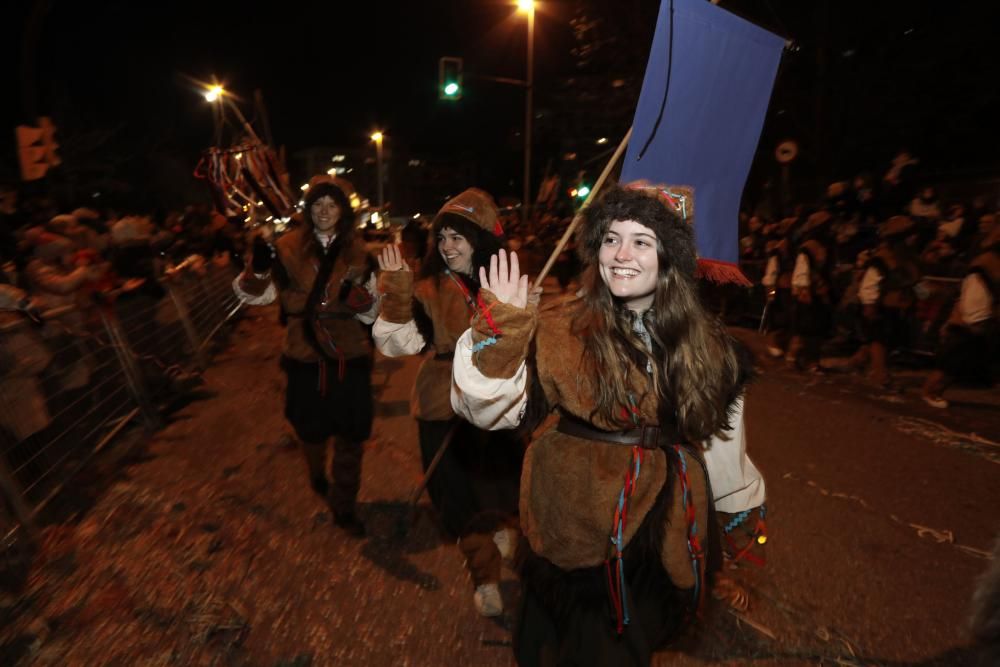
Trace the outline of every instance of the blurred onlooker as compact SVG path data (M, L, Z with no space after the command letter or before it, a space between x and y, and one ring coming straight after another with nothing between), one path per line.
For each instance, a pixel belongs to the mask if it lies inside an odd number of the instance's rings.
M761 216L755 215L749 218L747 225L747 232L740 240L740 257L744 260L755 261L762 260L765 255L765 249L766 239L763 232L764 224L764 220Z
M919 278L919 272L907 241L913 235L915 225L911 219L904 216L894 216L880 230L882 241L865 270L858 291L858 297L861 304L866 345L862 346L852 359L853 364L860 367L869 366L869 377L878 385L887 389L891 388L887 359L889 349L899 344L902 337L906 312L913 306L915 299L913 289Z
M77 249L76 245L68 238L33 227L26 237L34 245L33 258L29 261L25 270L26 283L34 294L44 301L46 308L52 308L73 305L78 305L80 291L88 281L95 281L102 277L104 269L97 265L77 265L74 260Z
M937 193L935 188L929 186L923 188L918 195L909 203L908 212L911 217L929 220L938 220L941 216L941 212Z
M158 280L160 273L159 258L152 245L153 235L155 230L149 218L137 216L126 216L115 222L111 228L110 259L116 275L128 281L125 297L143 296L149 299L158 300L166 294Z
M422 259L426 254L430 235L430 228L426 225L425 220L422 218L412 219L400 230L400 251L414 273L419 273Z
M909 201L913 194L917 167L919 160L911 155L908 151L902 150L895 156L889 169L883 177L881 202L884 207L884 213L888 215L894 215L900 212Z
M24 223L24 217L18 208L18 190L13 184L5 183L0 183L0 257L6 260L14 259L17 251L17 241L16 232Z
M864 174L860 174L853 180L853 193L854 197L852 210L851 212L857 215L860 221L865 223L877 216L877 202L871 176Z
M25 292L10 285L0 285L0 428L13 436L16 441L21 441L44 429L50 423L50 416L41 382L40 376L52 360L53 355L39 333L35 304L31 303ZM13 456L12 467L16 468L21 461L13 449L7 456Z
M803 227L804 240L798 247L791 280L792 296L792 336L785 359L796 365L800 370L814 370L818 364L820 344L829 330L832 319L832 276L828 238L832 217L827 211L820 211L811 215Z
M762 326L767 330L767 351L770 356L777 358L785 354L792 305L791 298L791 284L792 266L789 240L781 236L777 225L771 225L770 229L766 228L771 238L764 247L768 258L761 282L766 292L765 321Z
M960 295L949 319L942 330L942 342L937 357L937 367L923 384L922 399L935 408L948 408L948 402L941 394L953 380L957 378L988 385L992 383L993 366L996 360L1000 332L998 328L997 309L1000 302L997 297L1000 293L1000 228L996 228L983 242L983 252L972 261L968 273L962 282Z

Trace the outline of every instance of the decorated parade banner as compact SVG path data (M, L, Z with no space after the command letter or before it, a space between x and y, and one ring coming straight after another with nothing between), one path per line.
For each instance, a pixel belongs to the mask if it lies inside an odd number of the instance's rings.
M654 38L621 175L622 183L643 179L656 184L681 184L693 187L697 210L694 222L700 272L708 279L745 282L738 270L738 217L741 194L756 150L785 40L704 0L662 0Z

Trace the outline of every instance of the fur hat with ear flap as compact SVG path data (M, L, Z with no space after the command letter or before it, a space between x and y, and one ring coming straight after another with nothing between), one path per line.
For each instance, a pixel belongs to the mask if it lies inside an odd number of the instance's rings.
M611 187L592 205L585 210L579 237L578 252L580 259L587 265L597 264L601 246L612 222L633 220L651 229L659 241L658 256L661 260L661 271L673 266L683 275L693 279L697 268L697 256L692 226L689 221L693 219L694 209L693 191L690 187L652 186L642 182L625 186Z
M496 236L502 236L504 232L499 222L499 210L491 195L479 188L469 188L458 195L448 200L435 216L432 226L438 228L438 222L446 215L456 215L470 221L480 228Z

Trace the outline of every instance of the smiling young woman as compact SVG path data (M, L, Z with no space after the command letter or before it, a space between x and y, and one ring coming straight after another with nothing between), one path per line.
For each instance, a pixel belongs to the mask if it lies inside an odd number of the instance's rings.
M550 412L559 412L559 423L536 438L526 450L521 485L521 524L526 540L520 556L523 600L514 642L519 666L548 664L545 656L558 656L559 664L648 666L653 651L690 621L720 552L721 539L710 518L715 511L740 514L725 523L739 526L751 516L762 529L763 478L746 455L742 418L743 392L749 369L721 324L701 307L695 277L696 257L692 227L656 187L614 187L585 212L577 247L584 269L577 299L539 310L529 303L527 276L521 276L516 255L500 252L480 274L483 307L458 341L453 368L452 404L458 414L485 429L531 428Z
M516 526L518 487L523 448L511 435L490 433L456 418L450 404L451 369L456 340L467 328L470 317L480 312L478 269L502 246L497 207L488 194L473 187L447 202L435 217L431 230L435 239L415 281L397 246L388 246L379 258L381 288L386 297L372 332L379 351L390 357L426 352L412 395L412 413L417 418L421 456L425 471L450 436L450 441L426 487L450 540L457 538L475 586L473 601L478 613L496 617L504 610L499 588L502 555L508 555L516 540L507 529Z

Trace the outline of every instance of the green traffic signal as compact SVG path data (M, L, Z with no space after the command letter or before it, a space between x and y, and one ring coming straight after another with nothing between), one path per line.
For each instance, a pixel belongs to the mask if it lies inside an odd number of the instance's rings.
M439 61L438 83L439 87L439 98L452 101L457 100L462 98L463 65L463 59L459 57L441 57Z
M589 186L583 185L576 190L576 196L579 198L586 198L589 194L591 190L590 190Z

